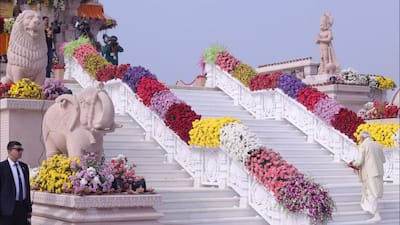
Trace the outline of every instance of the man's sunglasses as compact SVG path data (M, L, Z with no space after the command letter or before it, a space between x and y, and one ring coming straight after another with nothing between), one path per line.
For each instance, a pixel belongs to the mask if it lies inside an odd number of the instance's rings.
M17 150L19 152L24 151L24 148L20 147L13 147L15 148L11 148Z

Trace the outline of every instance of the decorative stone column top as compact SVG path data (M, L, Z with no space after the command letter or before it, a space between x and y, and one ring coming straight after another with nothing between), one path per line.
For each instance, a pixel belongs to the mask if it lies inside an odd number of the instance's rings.
M33 204L38 203L43 204L50 203L53 205L72 208L77 208L81 209L86 208L98 208L131 207L150 207L161 204L161 196L158 194L128 194L124 193L118 194L88 195L81 196L72 194L56 194L52 193L35 191L31 191L31 193Z

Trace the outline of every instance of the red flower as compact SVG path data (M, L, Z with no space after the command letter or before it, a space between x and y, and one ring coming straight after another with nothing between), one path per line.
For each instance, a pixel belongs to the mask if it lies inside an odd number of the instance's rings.
M354 134L357 128L360 124L364 124L365 122L362 118L358 117L356 113L346 108L341 108L337 114L335 114L331 122L332 126L347 136L355 142L357 142L357 140Z
M166 125L178 135L181 139L187 143L188 143L189 139L190 139L189 135L189 131L193 128L192 123L192 122L201 118L202 117L192 110L190 106L185 103L175 103L170 106L165 115L165 119L164 121Z
M13 82L5 84L4 85L1 81L0 83L0 98L6 98L10 96L8 93L8 92L13 84L14 84Z
M96 80L104 82L111 80L114 76L116 68L116 66L112 64L110 64L106 66L98 69L96 76Z
M151 104L151 99L155 93L157 93L164 90L168 90L170 89L163 84L158 81L158 80L146 77L142 77L137 87L137 94L145 106L146 105L148 108Z
M124 75L126 71L130 66L130 64L121 64L120 66L119 64L116 70L114 78L117 79L122 79L122 78Z
M308 110L312 112L314 108L316 103L317 103L322 99L326 98L328 96L317 89L313 87L309 86L306 87L302 88L297 92L297 101L306 107L307 109Z
M267 74L259 75L251 79L249 85L250 90L253 91L267 89L275 89L277 86L278 81L279 77L283 74L280 72L275 72L271 74Z

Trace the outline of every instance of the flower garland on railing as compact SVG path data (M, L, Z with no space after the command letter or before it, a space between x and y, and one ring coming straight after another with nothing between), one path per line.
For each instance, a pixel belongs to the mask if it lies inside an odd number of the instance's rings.
M220 131L220 145L223 150L232 158L239 162L244 163L249 152L254 149L257 149L262 146L259 143L259 139L253 134L249 130L249 128L241 124L234 122L228 124L223 126Z
M84 43L80 45L75 49L74 49L73 53L73 57L77 60L80 65L84 65L85 60L88 55L91 54L95 54L97 53L96 49L90 44L88 43Z
M249 86L249 84L250 80L256 76L256 73L254 69L248 65L244 63L239 63L234 69L232 73L232 76L239 80L241 83L247 87Z
M122 79L126 71L129 69L130 65L131 64L121 64L119 65L118 65L115 72L114 79Z
M222 52L217 53L216 58L215 64L219 65L221 69L229 73L231 73L236 67L240 62L240 61L226 51Z
M201 115L198 115L196 112L192 110L190 106L185 103L173 103L169 108L165 114L165 118L164 123L172 130L186 143L188 143L190 139L189 133L190 131L193 127L193 121L201 119Z
M213 64L215 64L216 58L218 53L221 53L227 50L224 47L216 45L213 45L205 50L202 57L206 63Z
M326 94L319 91L315 88L314 87L306 86L298 91L297 94L297 101L306 107L307 109L308 110L312 112L314 109L316 104L322 99L326 98L327 96Z
M298 91L307 86L303 83L300 79L295 76L288 74L284 74L280 76L278 80L278 88L279 88L286 94L290 97L295 99Z
M193 121L193 128L189 132L190 140L188 145L195 145L203 147L220 147L220 131L223 126L232 122L241 123L241 121L231 117L223 117L219 118L205 118Z
M103 68L111 64L100 55L96 52L97 53L92 53L87 55L84 61L83 68L91 75L92 79L96 79L98 70Z
M312 219L312 224L326 224L326 221L331 220L333 211L335 208L335 204L333 200L328 196L328 191L319 184L305 177L301 174L297 174L296 176L289 177L286 181L286 185L283 186L279 191L278 201L287 209L291 212L296 214L299 213L304 213Z
M142 77L146 77L150 78L157 79L155 75L154 75L148 70L143 67L139 66L135 66L127 69L123 77L122 76L122 81L127 84L134 93L138 92L137 91L137 87Z
M109 64L105 66L98 69L96 76L96 80L103 82L109 81L115 77L115 73L117 66L112 64Z
M235 71L244 63L241 63L235 67L231 75L240 81L244 86L249 87L251 91L266 89L273 89L277 87L290 97L295 99L327 124L332 126L339 131L344 134L349 138L355 141L354 133L359 125L365 123L363 119L359 117L355 113L350 111L332 99L316 89L310 88L294 75L286 74L264 75L264 74L256 76L249 75L244 78L235 76ZM362 83L367 85L372 76L359 76L358 72L351 69L345 70L342 73L346 82ZM218 65L215 58L209 57L208 63ZM217 51L214 46L213 51L207 50L213 53ZM384 84L386 88L389 84ZM246 70L251 71L247 67ZM250 81L246 79L250 77ZM389 80L388 83L392 83Z
M250 80L249 87L251 91L261 90L266 89L270 89L275 90L273 89L277 88L278 81L279 77L283 74L280 72L275 72L271 74L266 74L258 75L252 79Z
M161 91L157 92L159 93L155 93L151 99L150 109L157 114L160 118L164 120L165 119L165 115L168 110L172 104L177 103L182 103L182 101L177 98L170 90L165 90Z
M151 104L151 100L154 94L164 90L168 90L170 89L163 84L158 81L158 80L146 77L142 77L137 87L137 96L140 98L144 105L149 107Z
M239 128L239 125L232 125L238 123L231 123L238 120L232 118L224 119L215 119L218 121L206 122L212 120L201 120L201 116L192 110L190 106L178 99L176 102L174 96L169 94L169 89L164 87L149 71L141 67L132 67L127 70L122 78L122 82L126 83L142 102L146 102L147 106L161 116L164 110L168 108L164 115L164 123L181 138L183 142L200 145L210 145L215 146L216 139L229 155L234 156L243 162L249 159L246 154L250 154L258 149L264 152L265 147L260 147L255 137L247 132L240 133L248 128ZM283 179L287 179L291 175L297 174L297 169L285 161L270 149L269 152L260 153L263 157L268 153L269 157L280 160L270 162L264 161L266 166L267 171L258 173L259 177L258 179L272 191L278 193L279 187L283 187L285 183ZM170 106L161 107L163 95L168 96L172 99L165 101L165 104ZM212 141L199 138L201 132L205 132L202 135L209 137ZM256 160L251 160L253 164L248 166L257 167L256 164L263 162ZM153 90L146 92L149 94L143 95L145 86L148 88L153 88ZM330 218L331 214L325 214L323 215L317 215L326 219ZM229 146L237 146L236 150L228 150ZM230 133L239 135L235 137L228 137ZM232 128L236 127L237 129L233 131L228 131L230 127ZM321 213L316 209L308 209L314 212ZM217 53L219 49L213 49L211 52ZM207 57L213 57L209 51ZM247 80L244 74L241 80ZM146 84L151 82L151 87ZM310 207L317 207L314 204ZM249 68L244 68L241 70L246 70ZM268 160L267 156L264 160Z
M368 124L361 124L357 129L355 133L355 137L358 143L360 144L360 135L362 131L368 131L373 139L377 142L383 146L391 148L397 147L393 137L399 130L400 128L400 124L389 123L385 124L379 123L370 123Z
M324 98L315 104L314 108L313 113L324 122L329 125L332 125L332 120L337 113L338 113L341 108L345 108L344 107L334 99L332 98Z

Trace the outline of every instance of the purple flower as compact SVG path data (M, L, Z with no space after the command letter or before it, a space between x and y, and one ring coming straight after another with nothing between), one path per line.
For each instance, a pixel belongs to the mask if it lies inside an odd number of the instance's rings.
M143 67L139 66L135 66L127 69L123 77L122 76L122 81L128 85L134 93L136 93L137 87L142 77L146 77L157 80L156 76L153 74L148 70Z
M159 92L155 93L151 99L151 102L150 109L160 116L160 118L164 120L165 118L165 114L168 110L171 105L175 103L182 103L184 102L180 100L169 90L164 90Z
M330 97L322 99L314 106L313 113L327 124L331 126L331 122L335 114L337 114L341 108L345 108L335 100L332 98L328 98Z
M297 97L296 95L299 90L307 86L307 85L303 83L300 79L293 75L288 74L284 74L279 77L277 86L286 94L292 98L296 98Z

